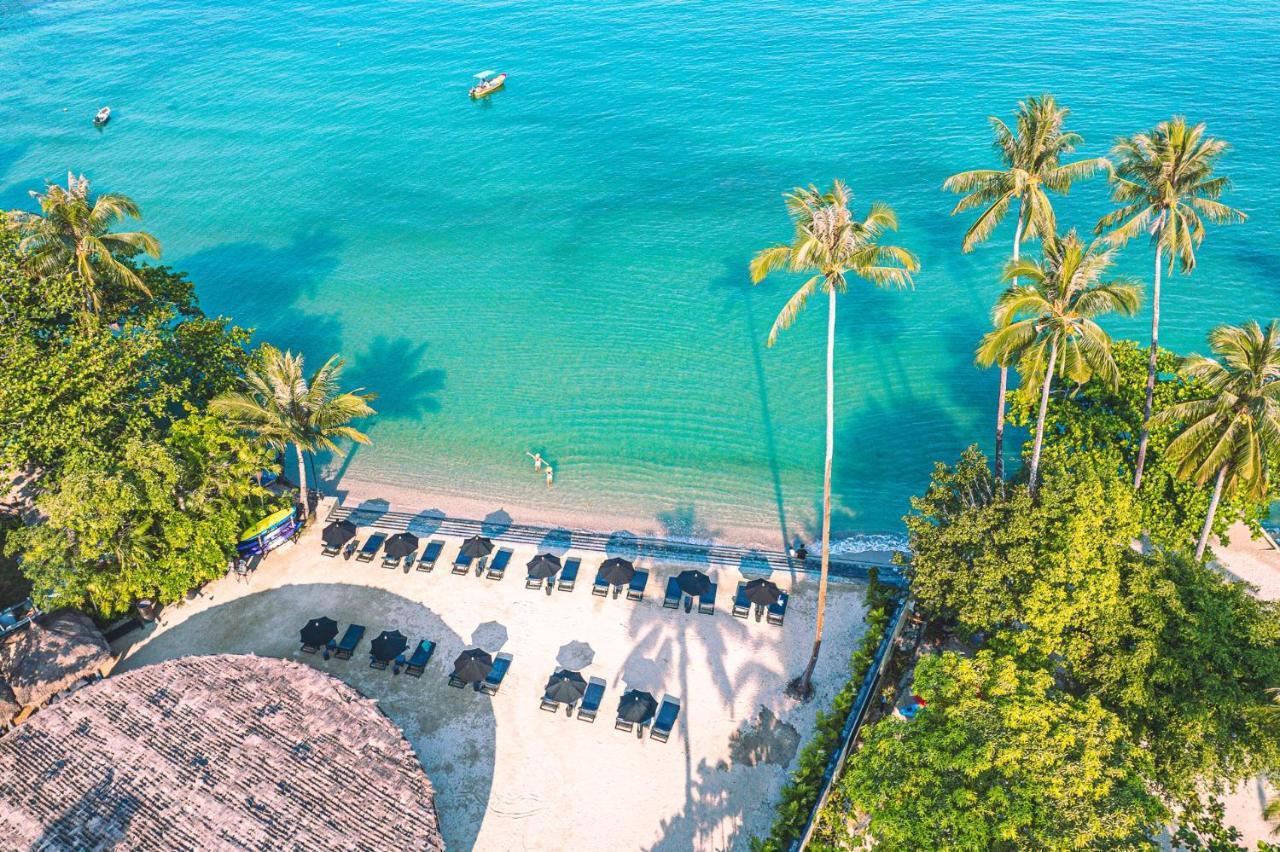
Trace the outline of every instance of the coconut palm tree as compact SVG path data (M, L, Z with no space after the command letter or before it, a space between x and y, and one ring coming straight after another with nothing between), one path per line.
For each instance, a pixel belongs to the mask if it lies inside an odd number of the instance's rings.
M41 214L17 211L11 214L20 235L19 250L30 260L35 271L42 276L72 273L83 287L86 313L99 312L104 285L111 284L133 289L149 296L149 291L137 273L119 259L119 255L130 256L143 252L155 258L160 256L160 244L151 234L142 231L114 233L111 228L124 218L139 219L141 214L135 202L125 195L112 193L89 196L89 180L82 175L78 177L69 172L66 187L50 183L44 193L33 191L29 194L39 202Z
M965 234L961 248L967 253L988 239L1016 202L1017 210L1012 255L1014 262L1020 258L1020 244L1027 238L1056 233L1055 215L1047 191L1066 193L1074 181L1089 177L1109 165L1104 158L1094 158L1063 164L1063 157L1073 152L1082 139L1077 133L1065 131L1063 126L1069 110L1058 105L1054 96L1046 94L1039 97L1031 97L1017 105L1015 130L995 115L988 118L994 132L993 146L1001 161L1001 168L972 170L953 175L944 182L943 190L965 194L952 211L952 215L978 208L983 209ZM1013 360L998 359L1000 378L995 439L995 473L998 479L1003 476L1003 436L1005 423L1008 370Z
M1122 205L1099 221L1094 232L1106 235L1113 245L1121 245L1142 233L1148 233L1155 247L1152 299L1152 327L1145 400L1134 479L1134 489L1141 487L1149 438L1146 422L1151 416L1157 367L1162 268L1162 258L1166 256L1170 274L1177 262L1186 275L1196 266L1195 250L1203 242L1206 220L1217 224L1243 221L1247 216L1218 200L1230 184L1229 178L1212 176L1218 160L1229 148L1227 142L1204 135L1204 123L1189 127L1184 117L1175 117L1150 131L1119 140L1111 152L1116 162L1112 176L1113 199Z
M834 440L834 355L837 295L846 293L850 274L881 287L906 287L912 284L911 274L920 268L916 257L906 249L879 242L885 230L897 230L896 214L888 205L873 202L864 218L856 218L849 208L851 194L844 183L836 179L829 191L823 192L813 185L795 189L784 197L795 227L791 244L769 247L756 254L749 266L752 282L758 284L774 271L784 270L810 275L785 304L771 327L766 346L774 346L781 332L790 327L813 294L820 290L828 297L828 314L826 360L826 447L824 472L821 565L815 638L811 656L803 675L791 683L791 692L805 699L813 693L811 680L821 646L825 609L830 546L831 480Z
M1053 380L1059 376L1081 383L1098 376L1114 384L1118 381L1118 371L1112 355L1110 338L1095 319L1112 311L1131 316L1140 303L1140 287L1124 278L1103 279L1114 262L1115 249L1105 249L1097 242L1086 244L1074 230L1062 238L1047 238L1042 245L1042 260L1016 260L1006 266L1004 276L1009 281L1025 279L1020 285L1010 286L999 298L993 312L994 329L985 336L977 354L980 361L990 364L1017 352L1023 375L1040 378L1040 400L1029 472L1029 487L1034 495L1037 484L1047 407Z
M247 370L243 380L244 390L222 394L210 402L210 410L222 416L235 427L257 436L281 453L292 443L297 454L301 494L309 517L315 516L308 488L305 454L324 449L340 454L336 439L347 439L360 444L370 444L368 436L349 425L351 420L375 413L369 404L377 395L360 390L340 392L337 384L345 362L333 355L308 379L304 376L304 357L263 345L260 351L260 365Z
M1181 375L1198 383L1205 393L1200 398L1179 403L1154 415L1148 424L1153 427L1181 423L1181 430L1164 451L1166 456L1177 465L1176 475L1203 485L1213 480L1214 486L1207 514L1196 548L1196 559L1202 559L1222 495L1240 492L1259 499L1269 493L1269 460L1280 448L1280 324L1274 321L1264 330L1253 321L1241 326L1220 325L1209 334L1210 347L1217 359L1196 355L1189 356L1178 369Z

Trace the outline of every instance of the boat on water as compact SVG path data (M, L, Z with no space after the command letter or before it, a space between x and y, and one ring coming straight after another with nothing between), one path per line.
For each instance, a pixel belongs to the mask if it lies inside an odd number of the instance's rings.
M474 99L485 97L498 89L503 87L508 76L505 72L501 73L493 71L486 71L473 75L478 81L470 90L470 97Z
M93 121L95 126L101 126L105 124L109 121L111 113L110 107L105 106L97 112Z

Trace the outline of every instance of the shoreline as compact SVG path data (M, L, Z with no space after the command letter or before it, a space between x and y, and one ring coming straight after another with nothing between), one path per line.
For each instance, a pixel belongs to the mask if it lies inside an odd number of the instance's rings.
M390 510L415 512L435 509L450 517L481 520L498 511L506 512L515 523L603 532L625 530L637 536L704 544L713 542L763 550L786 551L788 546L779 529L747 525L718 525L703 535L682 535L674 533L651 518L603 510L568 509L560 506L540 507L506 501L487 500L468 495L423 490L348 477L336 485L327 485L323 494L353 508L366 501L384 500ZM858 555L860 559L887 562L894 552L906 548L905 530L901 535L885 533L858 533L832 534L832 554ZM819 553L817 541L805 541L812 555Z

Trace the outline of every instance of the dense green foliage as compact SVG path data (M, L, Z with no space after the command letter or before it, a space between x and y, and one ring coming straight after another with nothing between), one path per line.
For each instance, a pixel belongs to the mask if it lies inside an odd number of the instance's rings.
M17 230L0 226L0 471L33 473L40 479L33 513L39 521L6 534L5 555L17 559L42 607L70 605L111 617L144 596L168 603L226 570L239 532L285 498L271 496L251 479L273 461L269 452L203 412L210 398L233 387L249 362L246 331L200 312L190 281L165 267L137 266L127 257L111 258L132 275L103 275L94 282L95 314L86 314L84 286L73 273L46 267L41 275L18 252Z
M867 593L868 608L865 633L850 662L850 678L833 699L830 708L817 714L815 733L797 758L796 765L781 793L774 822L767 837L753 840L752 847L761 852L781 852L802 837L821 791L821 785L832 756L840 745L840 736L886 629L900 594L878 582L873 571Z
M1012 656L1024 667L1052 672L1067 691L1078 697L1094 696L1119 717L1152 757L1150 781L1173 801L1190 802L1198 785L1243 779L1280 765L1280 734L1251 709L1266 706L1268 688L1280 681L1280 604L1260 601L1213 570L1176 552L1156 549L1144 554L1132 546L1142 528L1140 500L1125 480L1078 459L1071 470L1050 470L1036 499L1023 486L998 484L977 449L969 449L954 468L939 465L927 494L913 502L917 513L907 519L913 553L913 587L922 612L955 625L960 632Z
M1162 825L1165 809L1147 789L1144 776L1149 762L1140 747L1130 741L1125 725L1093 696L1075 697L1058 688L1049 672L1019 667L1012 659L983 650L972 660L950 653L923 656L915 671L915 691L927 703L912 722L889 716L871 728L842 782L842 792L871 815L867 829L879 848L890 850L946 849L983 851L1017 849L1062 850L1085 848L1142 848Z

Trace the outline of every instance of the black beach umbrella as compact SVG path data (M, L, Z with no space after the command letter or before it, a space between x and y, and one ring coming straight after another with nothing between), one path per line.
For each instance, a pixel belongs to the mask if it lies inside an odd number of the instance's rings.
M407 638L397 630L384 631L371 642L370 651L372 657L380 661L392 661L407 648Z
M487 556L494 548L493 542L488 538L481 536L474 536L465 540L460 549L461 554L469 558L474 559Z
M388 558L401 559L416 551L419 545L419 538L411 533L402 532L388 538L383 550Z
M481 649L468 649L460 654L455 661L454 670L454 675L461 680L468 683L477 683L485 679L492 668L492 656L487 652Z
M658 703L652 694L638 690L630 690L622 696L619 705L618 716L628 722L643 724L654 716Z
M312 618L301 630L300 635L302 644L314 647L319 647L324 645L335 637L338 632L338 625L333 619L326 617Z
M744 588L744 593L748 600L759 606L770 606L776 603L779 599L781 591L773 582L762 579L756 579L747 583Z
M322 540L325 545L331 547L340 547L355 536L357 530L355 524L348 520L343 520L328 524L322 531Z
M600 574L608 584L620 586L630 583L635 574L634 565L629 561L619 557L613 557L602 563Z
M561 670L554 673L548 681L545 692L546 697L550 700L566 704L572 704L578 702L583 697L587 685L585 680L579 672L566 670Z
M537 555L527 563L529 577L544 579L552 577L562 568L560 557L547 553Z
M687 570L680 573L677 577L677 583L682 592L693 597L699 597L711 590L711 582L708 576L699 570Z

